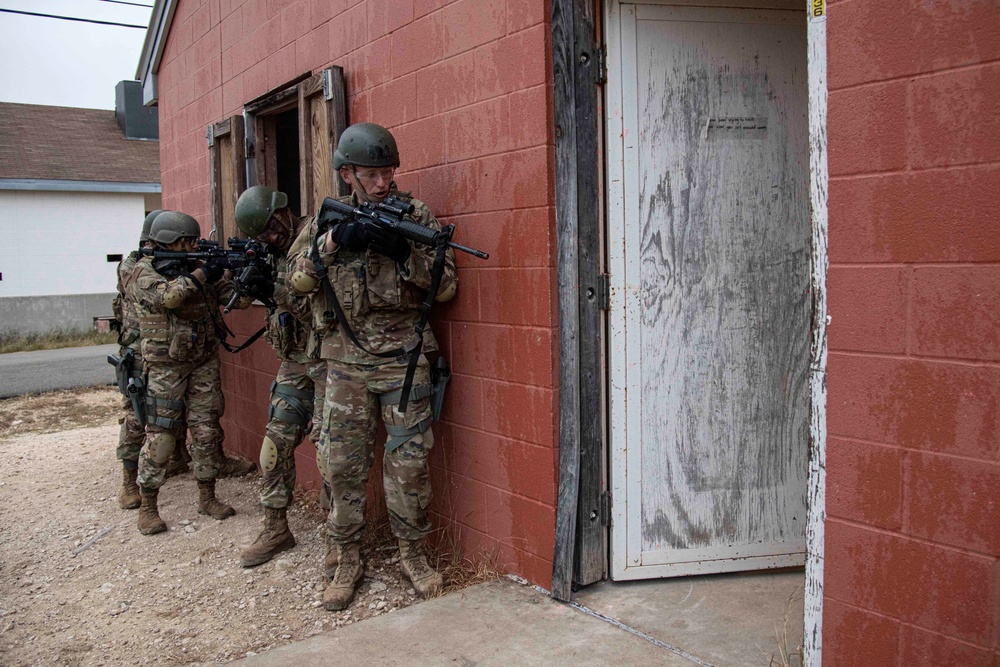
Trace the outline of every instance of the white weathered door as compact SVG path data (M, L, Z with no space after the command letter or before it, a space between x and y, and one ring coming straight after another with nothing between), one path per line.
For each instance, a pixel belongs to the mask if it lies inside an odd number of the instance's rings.
M805 12L610 3L608 19L609 78L607 108L610 311L610 436L613 502L612 575L617 580L769 568L803 564L809 416L810 245Z

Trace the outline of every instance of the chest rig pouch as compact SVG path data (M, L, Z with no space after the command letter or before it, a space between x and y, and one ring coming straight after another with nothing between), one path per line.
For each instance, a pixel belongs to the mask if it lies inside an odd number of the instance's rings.
M305 328L288 310L277 310L269 315L266 330L264 335L266 342L271 345L278 357L287 359L292 353L303 349L305 344Z

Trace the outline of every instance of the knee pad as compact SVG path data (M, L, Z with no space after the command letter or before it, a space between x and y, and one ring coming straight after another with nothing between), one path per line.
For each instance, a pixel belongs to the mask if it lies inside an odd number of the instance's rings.
M150 457L156 464L161 465L165 463L169 458L175 447L175 437L171 434L167 432L159 432L146 435L146 440L145 444Z
M273 381L271 387L271 396L272 400L268 415L270 419L277 419L300 427L304 429L309 425L312 418L312 410L314 398L314 391L307 391ZM286 410L281 408L276 404L279 399L285 402L292 410Z
M279 455L277 447L269 436L265 436L261 448L259 460L262 471L267 472L273 471L277 464Z

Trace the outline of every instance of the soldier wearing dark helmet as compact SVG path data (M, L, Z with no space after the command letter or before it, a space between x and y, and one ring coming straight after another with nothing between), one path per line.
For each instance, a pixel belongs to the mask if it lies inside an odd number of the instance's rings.
M314 223L297 238L290 255L296 266L287 283L294 292L313 295L314 327L324 334L320 355L327 363L326 396L318 454L332 502L326 530L336 546L336 570L323 595L327 610L345 609L364 576L359 547L365 525L367 480L374 456L376 429L380 418L388 433L383 462L385 498L392 530L399 542L401 569L422 596L436 595L442 588L442 576L427 563L422 542L431 530L428 511L431 495L428 460L432 445L429 363L424 356L419 357L405 413L398 410L407 369L407 356L378 357L369 352L387 354L411 341L421 314L419 308L431 285L435 252L388 232L366 230L354 222L342 222L323 232ZM393 174L401 162L392 133L377 124L363 123L347 127L335 152L334 166L353 193L341 199L356 206L365 201L379 203L391 194L415 206L413 221L439 231L441 226L424 204L397 189ZM453 297L457 284L453 252L447 249L438 301ZM333 292L347 321L328 321L326 294ZM424 329L423 350L430 353L438 349L432 331ZM326 268L328 279L315 271L317 262ZM348 326L365 349L352 342Z
M296 476L294 453L321 413L324 393L325 365L319 358L320 338L313 332L309 298L291 293L284 283L288 268L287 252L298 234L312 222L312 217L297 217L288 207L288 199L284 193L259 184L248 189L239 197L234 215L237 226L248 236L267 244L272 275L267 283L274 292L268 295L276 305L267 312L265 338L273 348L281 363L271 389L269 419L261 448L259 462L263 477L260 503L264 510L264 525L259 535L241 554L242 567L251 567L267 562L280 552L295 546L295 539L287 523L287 509L292 499Z
M140 328L140 345L148 376L145 440L140 453L138 479L141 501L138 520L139 532L149 535L167 530L158 513L158 492L165 479L165 465L176 445L178 431L185 416L191 435L190 447L199 494L199 511L221 521L236 512L215 497L215 480L219 473L221 445L223 434L219 421L225 409L219 373L219 349L222 328L218 306L227 303L233 292L221 262L214 259L200 265L184 260L145 256L137 262L130 281ZM199 222L186 214L169 211L156 216L148 236L155 249L179 252L195 252L200 234ZM241 300L237 307L249 307L249 300Z
M139 324L129 289L131 275L140 256L141 249L149 246L149 231L154 219L163 210L154 210L145 216L139 240L139 249L129 253L117 266L117 294L113 302L113 311L118 331L118 342L122 356L131 349L133 357L131 372L133 377L143 379L144 373L139 342L140 335ZM144 428L135 413L130 399L123 394L121 404L123 415L119 420L121 425L116 456L122 462L123 472L122 486L117 496L122 509L134 509L140 506L139 490L136 482L139 456L144 436Z

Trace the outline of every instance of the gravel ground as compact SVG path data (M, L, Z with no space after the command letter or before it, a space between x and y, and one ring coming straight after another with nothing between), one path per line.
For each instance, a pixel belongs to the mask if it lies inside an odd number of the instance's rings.
M289 510L289 522L299 544L270 562L250 570L239 567L238 554L259 533L258 476L219 480L217 494L236 509L237 515L220 523L197 513L197 488L190 473L168 479L160 494L160 512L170 531L156 536L142 536L135 527L137 510L121 510L116 499L122 473L113 453L117 440L117 392L104 388L0 400L0 568L0 665L121 665L214 664L230 661L401 608L418 601L398 568L398 554L382 525L365 546L366 578L350 609L331 614L322 608L324 542L321 511L307 493Z

